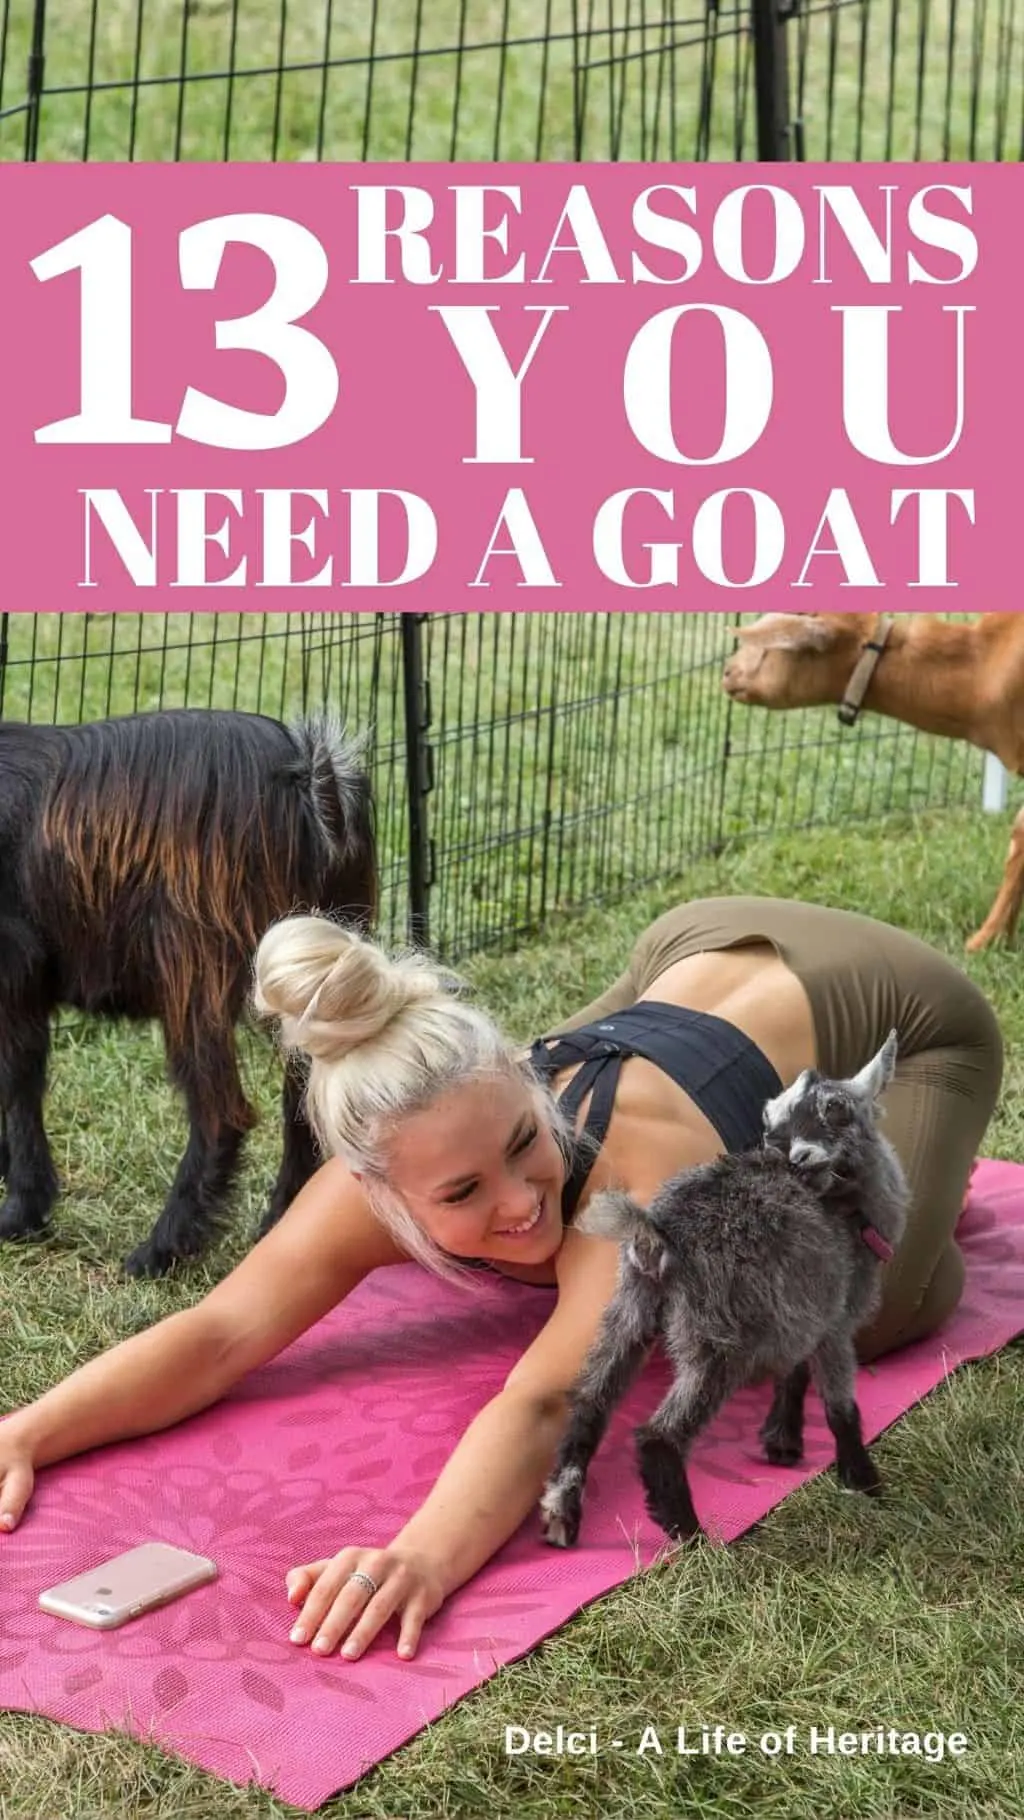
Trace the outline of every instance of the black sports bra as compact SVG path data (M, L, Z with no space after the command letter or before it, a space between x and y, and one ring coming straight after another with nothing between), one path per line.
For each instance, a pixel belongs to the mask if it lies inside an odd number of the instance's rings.
M584 1128L578 1137L562 1200L563 1222L570 1223L610 1122L623 1059L637 1054L656 1064L682 1088L712 1125L729 1153L754 1145L761 1133L763 1105L782 1091L782 1083L772 1064L748 1037L722 1018L655 1000L643 1000L622 1011L572 1031L540 1038L530 1049L530 1062L535 1073L547 1082L563 1069L582 1064L558 1100L571 1125L588 1091L591 1097Z

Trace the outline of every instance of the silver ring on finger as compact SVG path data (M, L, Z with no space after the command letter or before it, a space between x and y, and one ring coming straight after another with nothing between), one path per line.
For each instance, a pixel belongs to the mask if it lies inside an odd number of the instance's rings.
M347 1578L349 1583L355 1582L364 1587L371 1596L376 1595L380 1590L377 1582L367 1573L361 1570L355 1570Z

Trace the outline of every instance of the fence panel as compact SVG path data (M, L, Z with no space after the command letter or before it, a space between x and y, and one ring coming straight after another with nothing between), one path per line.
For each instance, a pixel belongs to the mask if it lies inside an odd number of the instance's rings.
M691 5L679 14L663 0L429 0L326 0L296 8L283 0L189 0L154 5L143 0L60 0L59 27L56 0L5 0L11 95L0 89L0 104L27 106L23 90L35 11L47 24L45 64L32 72L39 126L27 155L23 122L7 121L0 156L108 160L441 159L738 158L753 155L753 93L748 13L736 4Z
M718 838L723 718L714 690L725 622L708 614L530 614L432 618L428 646L435 784L431 807L435 883L431 906L431 935L453 954L503 941L540 925L551 912L621 896L647 882L680 874L688 855L709 850Z
M143 160L579 159L686 160L792 157L812 159L1017 159L1024 148L1024 0L683 0L393 0L323 0L299 7L280 0L55 0L4 0L0 21L0 158Z
M702 614L456 616L431 619L427 644L434 787L430 802L434 884L430 904L430 938L451 956L514 940L558 912L625 897L646 885L678 879L685 890L688 863L758 834L869 820L887 813L962 806L980 801L983 755L960 743L923 736L896 722L865 715L853 729L842 729L828 707L781 714L732 706L721 689L721 671L738 617Z
M808 160L1019 160L1024 154L1024 0L823 0L804 0L788 22L791 114L795 155Z

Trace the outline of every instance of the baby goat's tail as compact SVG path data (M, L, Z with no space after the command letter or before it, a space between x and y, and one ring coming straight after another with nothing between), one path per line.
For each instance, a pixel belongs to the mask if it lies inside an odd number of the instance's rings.
M628 1195L620 1191L606 1190L596 1195L575 1222L576 1226L588 1235L617 1241L624 1249L624 1255L629 1265L643 1276L661 1280L670 1266L670 1249L644 1209Z
M576 1227L589 1236L611 1239L621 1243L633 1239L646 1223L643 1211L626 1193L615 1190L605 1190L595 1195L574 1222Z

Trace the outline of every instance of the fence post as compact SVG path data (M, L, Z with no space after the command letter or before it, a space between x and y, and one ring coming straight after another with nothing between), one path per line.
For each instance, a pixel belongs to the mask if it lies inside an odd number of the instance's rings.
M796 7L789 0L751 0L757 129L757 154L759 161L788 161L794 156L789 111L789 85L786 34L786 21Z
M587 69L585 61L589 52L589 37L582 36L579 15L579 0L572 0L571 11L572 66L573 88L572 96L573 114L573 159L577 162L582 161L586 102Z
M986 813L1000 813L1005 810L1007 801L1007 772L999 759L992 753L986 751L983 776L982 808Z
M404 612L400 615L404 702L408 811L409 871L408 915L409 940L420 946L429 942L429 889L433 882L432 850L426 800L434 783L432 750L426 736L430 723L430 702L423 661L423 629L428 616L422 613Z
M38 149L40 104L43 88L45 57L45 28L46 0L35 0L33 15L31 42L27 66L27 104L24 161L33 162L37 161Z

